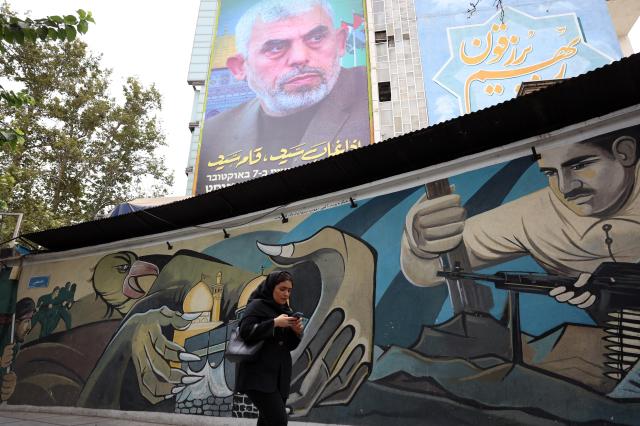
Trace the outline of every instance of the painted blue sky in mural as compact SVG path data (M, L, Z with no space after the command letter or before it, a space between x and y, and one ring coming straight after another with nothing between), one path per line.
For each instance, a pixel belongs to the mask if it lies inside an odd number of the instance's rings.
M492 7L480 9L469 19L461 3L442 0L428 0L416 3L425 84L430 122L439 122L507 100L515 96L522 81L540 80L576 76L618 59L620 55L618 42L603 0L540 2L505 1L505 23L501 23L499 13Z

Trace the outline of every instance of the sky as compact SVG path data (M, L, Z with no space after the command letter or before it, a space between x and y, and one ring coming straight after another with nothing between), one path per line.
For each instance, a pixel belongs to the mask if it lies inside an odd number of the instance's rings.
M78 9L91 11L96 22L82 38L93 52L103 54L102 65L112 69L112 89L116 94L129 76L137 76L146 87L154 83L163 96L163 107L159 117L169 147L160 151L165 158L165 164L174 176L174 185L169 190L169 195L186 195L186 171L191 135L188 126L191 116L194 92L191 86L186 83L199 5L199 0L162 1L150 0L7 0L20 17L29 9L33 18L74 13Z
M628 34L629 39L633 50L636 53L640 52L640 18L638 18L635 23L632 27Z

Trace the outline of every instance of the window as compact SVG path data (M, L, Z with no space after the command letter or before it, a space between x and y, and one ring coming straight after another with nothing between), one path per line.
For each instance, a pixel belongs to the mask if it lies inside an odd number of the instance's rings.
M376 31L375 34L375 44L384 43L388 40L387 39L386 31Z
M408 33L404 33L403 36L403 40L410 40L410 37Z
M393 35L389 35L387 39L389 48L390 47L394 47L395 45L395 39Z
M380 43L375 45L376 51L376 56L379 62L380 61L385 61L387 60L388 52L387 47L384 43Z
M392 100L391 99L391 93L390 82L379 82L378 84L379 100L380 102L384 102Z

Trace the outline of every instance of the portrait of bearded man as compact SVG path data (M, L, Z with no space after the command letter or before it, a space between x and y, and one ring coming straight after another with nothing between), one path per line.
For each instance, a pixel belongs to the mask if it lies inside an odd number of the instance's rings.
M365 66L346 68L340 64L346 52L349 35L348 25L337 26L332 6L325 0L263 0L245 11L236 24L235 35L235 54L226 59L226 66L235 80L244 81L255 94L255 98L205 120L199 157L198 186L204 185L208 173L213 171L212 164L222 155L228 157L238 154L240 159L252 150L260 152L262 159L279 154L282 148L298 147L306 151L327 143L356 143L360 146L368 145L370 141L368 78ZM307 160L297 157L289 160L286 165L272 164L268 167L287 168L302 164Z

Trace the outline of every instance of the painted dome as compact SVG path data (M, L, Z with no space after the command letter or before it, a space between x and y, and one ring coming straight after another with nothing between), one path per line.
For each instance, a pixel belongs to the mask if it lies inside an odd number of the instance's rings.
M187 313L206 312L210 312L213 307L213 296L211 291L206 283L201 281L191 289L186 296L183 302L183 312Z
M245 307L248 303L249 297L254 290L266 279L266 275L260 275L247 283L242 291L238 301L237 309L239 310Z

